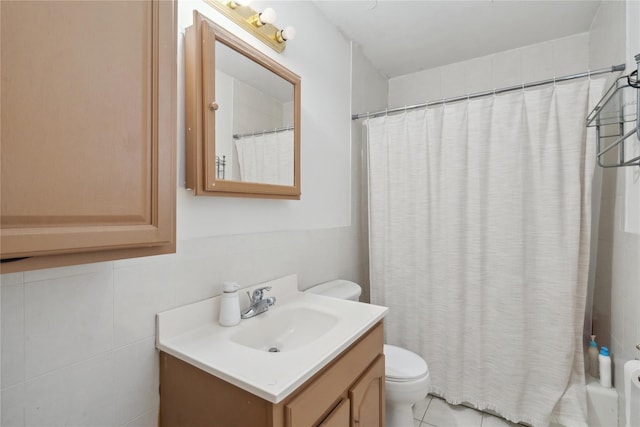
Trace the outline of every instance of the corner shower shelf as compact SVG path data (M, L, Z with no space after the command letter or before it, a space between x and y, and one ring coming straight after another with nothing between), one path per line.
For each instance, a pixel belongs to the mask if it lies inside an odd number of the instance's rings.
M628 166L640 166L640 155L637 151L631 152L629 143L640 144L640 91L638 87L637 70L631 74L619 77L607 91L587 118L587 127L596 127L597 153L598 164L604 168ZM625 126L628 130L629 123L634 123L632 129L625 131ZM603 157L610 152L608 163ZM636 55L636 61L640 61L640 55ZM610 158L615 156L616 158L613 162ZM631 77L635 75L635 82ZM611 138L616 138L611 142Z

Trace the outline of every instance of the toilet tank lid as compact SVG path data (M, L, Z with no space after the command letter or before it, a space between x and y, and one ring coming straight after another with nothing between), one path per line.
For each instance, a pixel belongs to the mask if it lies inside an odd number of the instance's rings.
M357 301L361 293L361 287L357 284L348 280L338 279L316 285L306 290L306 292L324 295L336 298L352 300Z

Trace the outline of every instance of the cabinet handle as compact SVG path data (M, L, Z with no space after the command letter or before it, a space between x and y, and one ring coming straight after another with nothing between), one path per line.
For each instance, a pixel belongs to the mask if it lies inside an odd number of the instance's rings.
M219 106L215 101L214 101L210 103L209 106L210 111L214 111L218 110Z

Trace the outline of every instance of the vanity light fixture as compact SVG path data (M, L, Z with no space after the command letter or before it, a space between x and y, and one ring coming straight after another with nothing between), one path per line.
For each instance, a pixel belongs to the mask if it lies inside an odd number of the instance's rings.
M249 6L250 0L205 0L205 2L213 7L217 10L252 34L257 38L278 52L282 52L286 46L286 41L293 40L296 34L294 27L288 26L281 30L273 25L276 19L277 15L274 9L268 7L260 12L256 11Z
M260 27L266 24L274 24L277 17L275 10L267 6L261 13L257 13L249 18L249 23L257 27Z
M238 7L244 6L248 6L251 2L251 0L231 0L227 1L226 5L232 9L236 9Z

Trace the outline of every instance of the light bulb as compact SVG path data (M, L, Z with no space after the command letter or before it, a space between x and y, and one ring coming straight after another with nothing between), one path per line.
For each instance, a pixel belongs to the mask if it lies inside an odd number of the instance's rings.
M284 29L276 31L275 35L274 36L275 40L279 43L283 43L287 41L291 40L295 38L296 32L295 28L291 26L288 26L284 28Z
M275 21L277 16L275 11L273 8L267 7L259 14L259 20L260 20L262 24L273 24Z
M296 31L294 27L292 26L287 26L282 30L281 31L281 36L283 40L288 41L292 40L294 39L296 35Z

